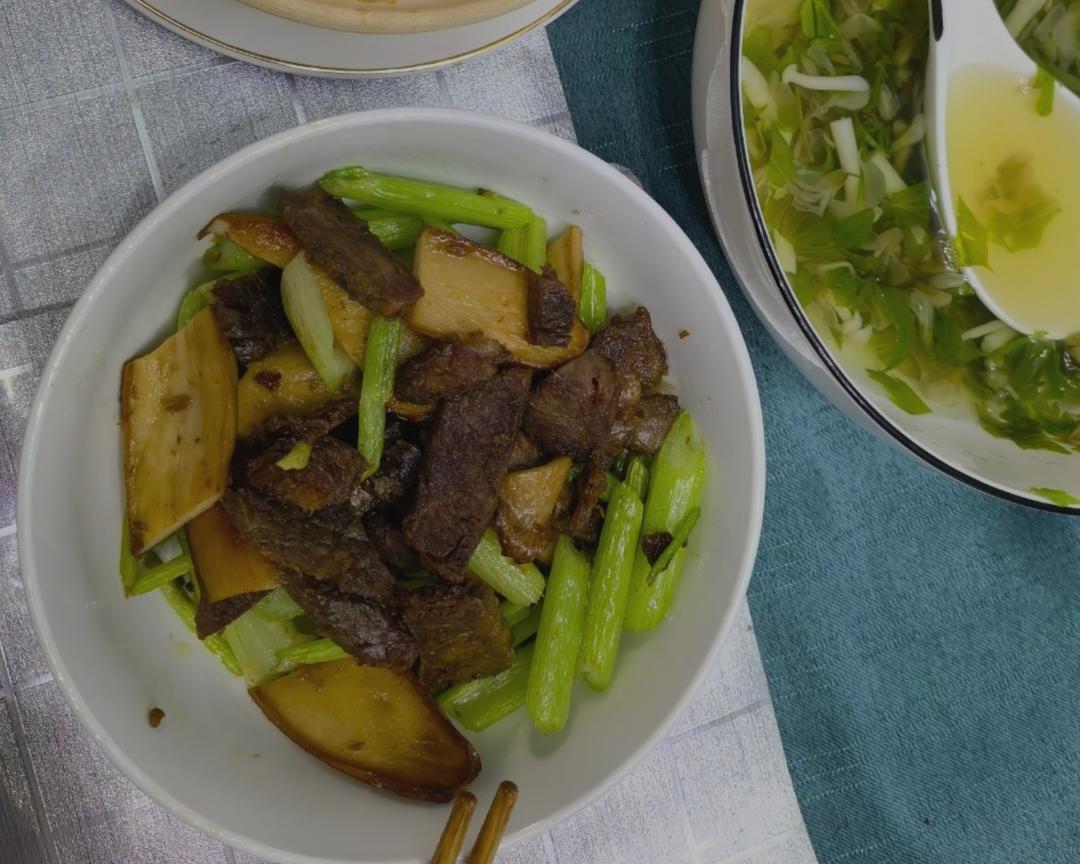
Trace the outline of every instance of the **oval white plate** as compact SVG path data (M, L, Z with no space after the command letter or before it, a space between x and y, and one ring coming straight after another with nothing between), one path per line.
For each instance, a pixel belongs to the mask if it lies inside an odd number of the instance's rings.
M485 20L433 32L393 33L358 33L313 26L265 12L236 0L126 0L132 7L180 35L213 50L235 58L282 71L326 77L379 77L433 69L473 57L497 48L552 20L567 10L577 0L530 0L516 9Z
M566 733L545 739L518 713L473 739L485 764L474 791L486 802L504 777L522 786L508 843L579 806L601 791L661 737L714 659L750 576L760 531L764 484L764 447L759 403L752 369L738 326L710 270L685 235L652 199L612 167L574 145L529 127L478 115L439 110L397 110L346 115L299 127L250 146L194 179L156 208L111 255L73 310L48 361L30 417L21 462L18 508L20 554L28 602L53 672L79 717L107 753L140 787L181 817L224 841L280 862L417 862L429 856L448 811L380 794L326 767L293 745L264 718L237 681L198 645L185 657L176 645L195 642L157 594L123 600L116 569L122 506L117 394L122 364L169 332L181 297L199 276L197 230L220 210L266 206L272 186L310 184L330 167L351 163L469 186L483 185L533 204L554 231L571 220L583 227L588 257L606 274L612 308L645 303L669 352L672 379L711 448L701 530L696 532L671 619L649 637L625 639L614 684L604 695L579 685ZM147 726L146 710L157 704L168 715L159 730Z

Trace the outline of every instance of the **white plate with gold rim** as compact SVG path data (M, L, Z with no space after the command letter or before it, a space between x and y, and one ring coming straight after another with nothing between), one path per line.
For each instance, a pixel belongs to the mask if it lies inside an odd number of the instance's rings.
M339 7L338 21L382 32L366 32L315 26L234 0L126 0L132 7L176 33L227 56L286 72L329 77L379 77L429 70L459 62L497 48L553 20L577 0L417 0L410 3L363 3L364 9L342 17ZM334 0L252 0L264 6L304 17L333 16ZM419 31L418 27L444 28Z

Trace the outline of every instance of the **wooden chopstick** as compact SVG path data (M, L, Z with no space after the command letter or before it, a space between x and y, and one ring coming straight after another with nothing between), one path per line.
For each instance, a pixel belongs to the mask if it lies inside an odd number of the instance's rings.
M475 795L467 791L460 791L455 798L452 809L432 858L430 864L456 864L469 824L477 803Z
M500 842L518 796L518 788L513 782L503 781L499 786L475 842L466 859L466 864L492 864Z

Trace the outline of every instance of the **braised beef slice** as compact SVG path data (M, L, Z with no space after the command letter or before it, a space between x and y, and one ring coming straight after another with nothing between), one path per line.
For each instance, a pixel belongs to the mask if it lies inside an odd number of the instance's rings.
M317 186L304 190L282 190L279 195L279 205L283 221L297 236L310 260L321 267L355 300L384 316L396 316L420 298L423 292L417 280L381 243L370 231L365 222L356 218L345 205Z
M347 593L333 584L296 573L285 576L285 589L312 621L318 634L330 639L363 664L390 666L399 669L410 669L417 660L418 651L415 640L404 625L398 611L392 607Z
M479 334L473 334L461 341L438 345L405 364L398 373L394 394L404 401L421 404L437 402L463 392L494 377L500 364L508 362L512 357L500 344Z
M607 471L616 454L613 450L600 447L591 454L575 484L575 503L567 521L567 532L573 537L586 543L595 543L598 537L599 528L603 518L603 511L600 505L600 498L607 486Z
M205 597L200 597L195 616L196 634L200 640L218 632L245 612L269 592L257 591L233 596L215 603L207 603Z
M539 449L534 442L523 433L519 432L515 439L507 471L514 471L534 466L540 463L542 456Z
M499 486L505 474L528 397L531 378L531 371L513 366L474 389L443 402L423 461L415 504L404 522L405 535L410 545L419 552L425 566L449 579L463 579L465 565L496 510Z
M613 317L595 336L590 347L607 358L624 378L636 379L641 392L647 393L655 389L667 371L667 360L664 346L653 331L649 312L642 306L627 315Z
M648 534L642 535L640 542L643 553L650 565L655 563L671 543L673 539L672 533L665 531L661 531Z
M216 320L240 363L246 365L269 355L278 347L293 337L282 303L280 289L280 271L275 268L261 268L250 273L216 281L213 289L214 301L212 306Z
M421 569L421 563L415 551L408 546L402 529L390 521L382 513L376 512L365 518L364 525L368 539L378 552L384 562L401 571L414 572Z
M265 421L259 429L259 439L263 442L269 444L285 439L290 445L303 441L310 443L326 435L357 413L358 400L352 396L344 396L320 407L312 412L304 414L289 414L273 417Z
M591 451L606 442L614 419L619 380L611 363L597 352L590 350L549 373L540 383L530 398L522 430L548 455L569 455L579 460L586 458Z
M365 512L372 510L400 510L407 505L415 493L419 479L422 454L419 448L407 440L400 439L385 447L378 470L369 478L361 483L356 506Z
M530 342L540 345L566 347L570 341L572 328L576 315L576 302L565 285L557 277L554 270L546 264L540 274L528 270L527 303L527 315Z
M489 587L470 577L460 584L441 583L421 588L410 593L404 616L405 622L418 644L420 652L419 679L431 693L453 684L499 673L509 667L513 650L510 630L500 610L497 597Z
M309 514L320 510L349 502L357 492L365 461L356 449L333 437L323 436L310 445L312 449L306 465L302 468L285 470L276 464L294 445L289 439L283 439L250 462L247 469L247 478L252 488L288 503Z
M677 397L669 394L652 394L643 397L635 404L621 411L617 417L612 429L612 437L619 447L644 455L655 455L681 409Z
M400 599L400 587L375 548L351 529L348 507L328 508L311 517L294 506L252 489L234 487L227 491L222 501L233 525L243 538L256 547L282 571L293 574L301 573L321 581L335 584L344 592L361 597L396 602Z

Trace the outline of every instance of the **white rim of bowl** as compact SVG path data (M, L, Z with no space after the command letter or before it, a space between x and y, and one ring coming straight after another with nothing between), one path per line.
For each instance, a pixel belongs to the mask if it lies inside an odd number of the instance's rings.
M734 147L742 190L750 215L757 241L777 288L796 322L828 372L866 415L894 440L919 459L950 477L989 495L1031 508L1080 517L1080 507L1061 506L1045 499L1027 495L1016 489L973 474L926 448L874 405L845 371L805 314L786 277L774 250L753 183L743 128L740 67L742 34L747 0L733 0L731 38L727 44Z
M745 594L756 557L762 526L766 476L764 430L756 379L742 333L716 277L679 225L651 196L602 159L550 133L509 120L458 110L397 108L340 115L289 129L250 145L199 174L167 197L124 238L98 271L66 320L43 370L29 417L20 459L17 504L17 535L22 573L29 609L54 678L83 726L104 752L143 792L183 820L216 839L249 852L293 864L346 864L330 859L285 853L251 837L231 831L170 796L136 765L96 721L57 651L37 589L33 525L18 523L18 513L29 513L33 496L32 476L37 459L46 397L65 362L74 334L81 328L91 306L106 289L118 265L178 207L180 200L192 197L246 163L257 161L268 153L335 130L384 123L446 122L476 127L494 135L536 141L589 162L606 179L625 190L665 230L668 240L680 251L700 277L719 316L734 342L737 374L750 399L747 406L751 437L752 487L745 492L751 521L739 561L735 601L724 617L708 652L702 657L689 685L655 729L603 783L569 802L544 819L519 828L505 838L506 846L515 844L600 797L659 743L700 685L726 642L739 601Z
M230 43L196 29L159 9L147 0L125 0L128 4L163 26L190 40L233 58L263 66L293 73L317 76L348 77L379 77L434 70L485 54L514 41L537 28L549 24L575 4L578 0L560 0L550 9L531 22L499 38L475 48L441 58L400 66L370 68L325 66L284 59L262 54ZM261 10L257 10L282 21L301 26L313 26ZM380 34L353 33L357 36L376 36Z

